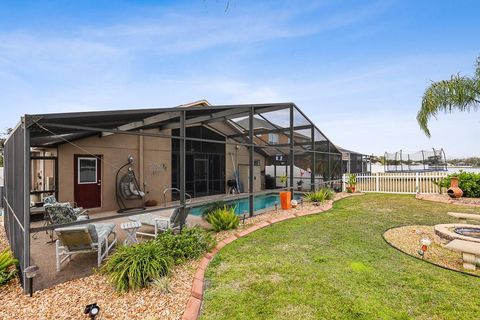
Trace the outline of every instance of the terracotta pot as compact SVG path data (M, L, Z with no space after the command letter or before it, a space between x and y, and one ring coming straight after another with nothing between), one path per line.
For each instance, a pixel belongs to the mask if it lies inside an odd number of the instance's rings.
M452 177L451 179L451 183L450 187L447 191L447 194L452 198L460 198L463 196L463 192L458 186L459 184L458 177Z
M283 210L287 210L291 208L291 192L289 191L283 191L281 192L280 193L280 200L281 206Z

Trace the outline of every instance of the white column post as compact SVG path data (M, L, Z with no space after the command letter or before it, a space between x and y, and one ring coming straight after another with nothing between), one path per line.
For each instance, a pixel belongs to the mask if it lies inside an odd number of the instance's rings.
M416 171L415 180L416 178L415 182L416 180L415 184L416 183L415 187L416 193L419 193L419 173L417 172Z

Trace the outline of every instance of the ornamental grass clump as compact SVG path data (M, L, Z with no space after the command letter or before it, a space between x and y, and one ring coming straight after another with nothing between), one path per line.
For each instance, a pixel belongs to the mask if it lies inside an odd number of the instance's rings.
M184 227L180 233L176 234L171 230L166 231L158 236L155 241L165 254L170 256L175 264L179 264L189 260L197 259L216 245L216 242L212 235L208 233L203 229L197 226L193 227Z
M225 206L222 208L218 208L207 215L206 220L211 224L215 231L229 230L237 228L239 224L239 217L235 213L235 207L229 207Z
M13 257L9 249L6 249L0 253L0 286L2 286L7 283L11 280L15 278L17 271L15 267L18 262L18 260L14 258Z
M205 218L211 213L216 210L221 209L222 209L225 207L229 208L234 206L233 204L222 200L217 200L219 201L214 201L209 203L205 205L201 213L203 218Z
M323 188L319 190L318 191L305 193L304 198L305 196L306 201L313 202L323 202L327 200L332 200L334 196L334 191L328 188Z
M156 279L168 275L171 266L173 262L172 258L169 256L157 242L153 240L130 246L120 246L115 253L110 257L102 268L102 272L106 274L109 280L115 287L118 292L125 292L132 289L134 290L146 287Z

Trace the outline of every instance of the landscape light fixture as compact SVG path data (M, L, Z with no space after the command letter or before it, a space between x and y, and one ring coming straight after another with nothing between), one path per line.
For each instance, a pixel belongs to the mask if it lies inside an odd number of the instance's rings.
M29 281L29 296L32 297L33 295L33 278L38 274L39 268L39 267L35 265L28 266L30 267L25 268L24 272L26 277Z
M96 304L98 303L94 303L86 306L84 310L84 314L88 315L91 319L95 319L98 315L100 311L100 307Z
M421 248L418 252L419 255L423 258L428 248L431 244L431 240L427 238L422 238L420 242L421 244Z

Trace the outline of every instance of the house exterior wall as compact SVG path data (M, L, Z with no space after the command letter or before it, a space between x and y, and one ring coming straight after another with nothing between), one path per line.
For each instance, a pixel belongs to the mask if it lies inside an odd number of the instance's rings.
M147 192L146 199L156 199L160 204L163 200L163 190L171 185L171 170L170 166L171 146L170 139L164 138L129 135L122 135L96 136L89 137L74 141L75 146L68 144L63 144L58 147L59 177L59 202L74 202L74 154L83 155L87 154L102 155L102 203L100 208L91 209L92 212L101 211L117 210L118 206L116 202L116 174L119 168L125 164L129 155L134 157L133 169L138 179L143 176L140 186ZM133 206L142 205L142 200L132 200L127 203ZM140 152L141 139L143 139L143 152ZM141 160L140 154L144 154ZM168 135L168 132L161 132ZM143 171L139 172L141 167Z
M157 200L159 204L163 204L163 189L171 187L171 139L154 137L130 135L114 135L105 136L94 136L76 140L73 145L69 144L63 144L58 147L59 187L59 193L58 200L62 202L74 202L74 154L82 155L91 154L102 156L102 182L101 207L90 209L90 212L117 210L118 206L116 199L116 182L115 178L118 168L125 164L129 155L134 157L133 167L141 187L146 193L145 199ZM225 167L226 180L234 178L233 169L232 154L239 171L245 172L239 168L249 165L249 152L247 147L227 144L226 148ZM260 164L255 172L255 179L254 190L259 191L264 189L265 158L256 152L253 159ZM239 179L244 192L248 192L248 175L242 174ZM142 206L141 200L132 200L127 203L132 206ZM167 192L167 201L171 201L171 194ZM170 130L166 130L161 133L170 135ZM143 140L143 152L139 149Z

